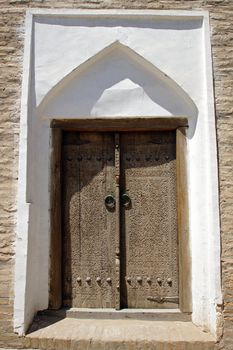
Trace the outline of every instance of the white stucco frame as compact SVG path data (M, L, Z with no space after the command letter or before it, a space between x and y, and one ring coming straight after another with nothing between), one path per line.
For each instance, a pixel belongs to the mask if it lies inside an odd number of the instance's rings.
M20 128L18 202L16 241L15 294L14 321L15 331L22 334L26 331L36 311L48 308L50 212L49 192L50 188L50 121L54 118L67 118L117 116L131 117L140 111L139 116L147 115L167 117L185 114L189 121L187 160L188 164L188 174L190 245L192 260L192 302L193 308L192 319L194 323L216 335L219 320L218 307L221 303L219 205L218 207L218 174L212 66L208 13L201 11L179 11L109 10L103 11L87 10L33 10L27 11ZM90 81L107 71L112 74L104 77L101 89L97 83L90 87ZM119 67L123 67L124 75L130 69L129 77L118 81ZM163 96L167 92L172 103L167 106ZM164 35L164 41L153 41L156 36ZM85 96L85 89L80 89L79 83L92 93ZM180 62L178 54L183 54L184 61ZM87 104L91 104L91 113L87 112ZM55 38L59 43L51 48ZM177 52L171 40L176 40ZM153 95L153 81L157 89ZM95 32L90 30L95 22ZM133 107L138 100L141 104ZM68 53L68 58L61 54ZM167 61L163 61L166 53ZM128 99L124 105L126 94ZM77 104L79 112L76 114Z

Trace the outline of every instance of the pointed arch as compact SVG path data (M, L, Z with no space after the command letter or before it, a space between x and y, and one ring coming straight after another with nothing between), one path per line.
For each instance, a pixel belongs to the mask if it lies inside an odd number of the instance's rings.
M184 90L171 78L129 47L122 44L118 40L102 50L80 65L68 74L49 91L37 109L45 116L52 118L64 117L70 118L106 115L110 116L123 115L162 115L160 116L184 115L191 118L196 118L197 114L197 109L195 104Z

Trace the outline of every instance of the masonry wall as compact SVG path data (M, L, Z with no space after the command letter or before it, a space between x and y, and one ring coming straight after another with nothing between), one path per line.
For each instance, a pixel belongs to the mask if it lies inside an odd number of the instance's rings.
M233 350L233 199L233 105L232 101L233 89L233 0L206 0L200 1L156 0L105 0L77 1L69 0L65 1L27 0L0 0L0 199L0 333L0 347L23 347L23 340L14 335L12 321L14 293L13 285L14 271L14 245L16 214L16 201L18 154L19 125L24 33L25 12L27 8L78 8L101 9L113 8L142 9L186 9L208 10L210 14L211 37L213 56L217 130L219 158L221 228L222 250L222 281L224 305L218 307L223 313L223 325L219 324L219 331L223 330L219 345L220 349Z

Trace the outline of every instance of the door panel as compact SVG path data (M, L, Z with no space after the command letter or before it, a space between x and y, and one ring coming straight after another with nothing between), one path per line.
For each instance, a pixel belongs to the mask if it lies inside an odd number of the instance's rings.
M176 139L175 132L156 132L124 133L120 135L111 133L93 133L63 132L62 161L63 256L63 306L90 308L174 308L178 306L178 262L176 180ZM115 207L107 207L105 201L107 195L111 195L115 200ZM118 194L119 186L121 205L119 206Z
M176 199L176 175L175 132L148 132L146 133L129 133L121 135L121 193L125 193L130 197L131 203L127 206L121 205L121 289L122 297L121 301L122 307L135 308L170 308L177 307L178 301L178 265Z
M107 211L104 200L107 193L115 196L115 184L114 179L115 175L114 158L114 135L109 133L86 133L68 132L63 135L62 161L63 167L62 171L63 185L62 201L63 215L63 300L64 306L96 308L100 307L115 307L115 240L116 218L114 209Z

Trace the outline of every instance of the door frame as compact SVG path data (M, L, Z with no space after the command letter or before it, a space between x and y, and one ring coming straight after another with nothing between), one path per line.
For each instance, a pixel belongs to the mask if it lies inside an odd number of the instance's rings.
M178 239L179 245L178 249L179 255L179 307L181 312L186 312L190 313L192 310L191 285L191 256L190 251L188 194L187 187L188 182L187 175L187 137L188 119L185 117L132 117L128 118L122 117L106 117L102 118L57 119L51 121L52 146L51 157L51 179L50 183L51 197L51 206L50 225L51 229L50 248L50 272L49 295L49 309L59 309L62 305L62 240L61 217L61 150L62 130L68 131L113 132L155 131L176 130L176 162L177 168L176 172L177 176L177 211Z

